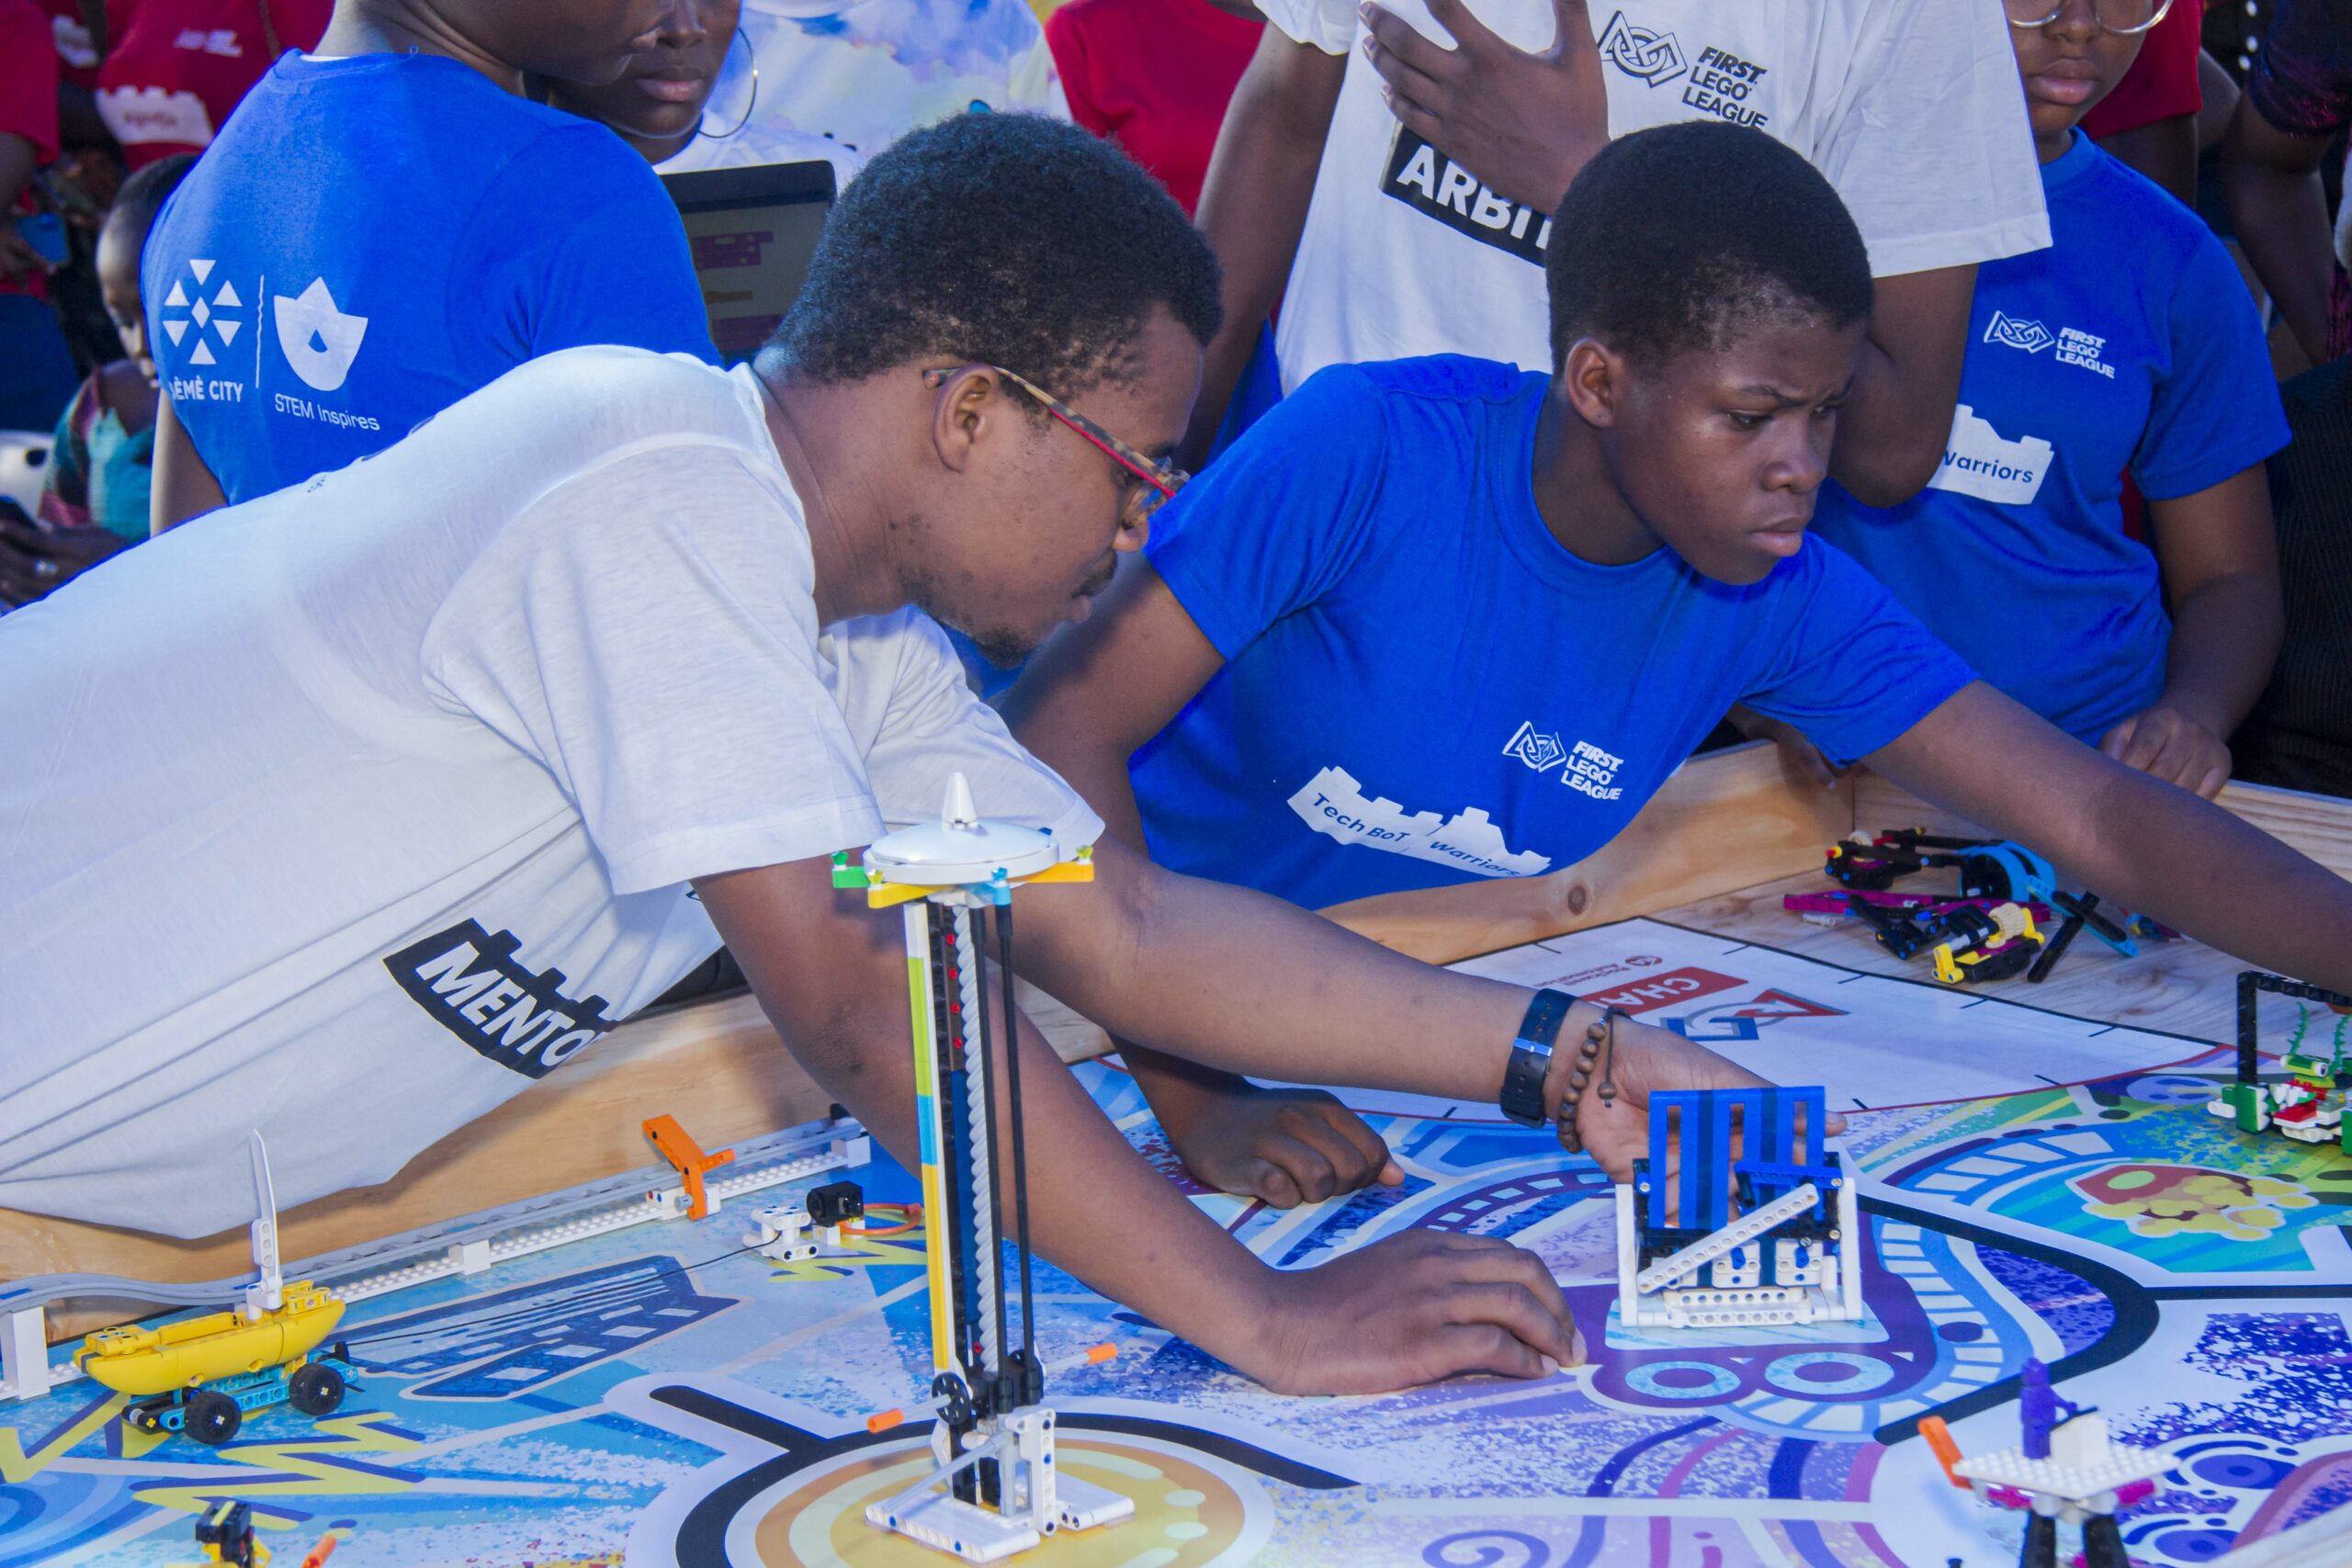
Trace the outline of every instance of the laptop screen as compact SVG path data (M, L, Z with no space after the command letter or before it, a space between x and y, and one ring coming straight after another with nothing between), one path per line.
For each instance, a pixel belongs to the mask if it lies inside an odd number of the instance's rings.
M836 191L832 165L818 161L669 174L662 176L682 217L707 312L711 334L723 364L732 366L752 355L777 326L804 283L815 246Z

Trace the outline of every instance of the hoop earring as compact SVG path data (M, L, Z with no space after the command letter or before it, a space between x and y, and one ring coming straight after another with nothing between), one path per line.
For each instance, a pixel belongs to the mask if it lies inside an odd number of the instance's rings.
M722 133L709 133L698 118L696 130L697 136L712 140L723 140L732 138L743 130L755 110L759 81L755 52L746 43L746 54L751 62L751 96L745 110L736 126ZM744 40L740 25L729 46L729 53L730 57L735 44Z

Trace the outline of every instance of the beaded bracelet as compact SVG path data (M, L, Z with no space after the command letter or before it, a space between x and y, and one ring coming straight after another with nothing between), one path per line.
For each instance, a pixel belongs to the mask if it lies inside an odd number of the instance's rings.
M1604 1104L1613 1103L1620 1092L1613 1079L1615 1022L1623 1010L1611 1006L1603 1008L1602 1017L1589 1025L1568 1066L1568 1079L1560 1102L1555 1129L1560 1146L1570 1156L1585 1153L1582 1138L1576 1125L1577 1109L1589 1084ZM1600 1065L1605 1054L1606 1066Z

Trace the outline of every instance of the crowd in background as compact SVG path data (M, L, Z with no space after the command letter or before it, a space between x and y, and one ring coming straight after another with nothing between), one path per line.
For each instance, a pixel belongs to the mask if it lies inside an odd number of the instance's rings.
M640 0L628 6L465 0L0 0L0 404L17 499L0 502L0 604L31 602L152 534L363 457L526 358L601 342L711 355L702 300L661 172L826 158L843 182L899 133L976 107L1066 116L1122 145L1195 217L1224 264L1226 311L1182 457L1202 466L1323 367L1449 352L1538 366L1546 349L1539 259L1552 210L1589 148L1642 125L1705 115L1734 119L1765 74L1814 81L1804 122L1767 126L1830 176L1869 243L1879 300L1816 526L1883 578L1990 679L2087 741L2209 794L2229 776L2352 794L2352 308L2337 214L2352 96L2352 1L2005 0L1894 5L1817 0L1807 43L1752 42L1688 3L1680 35L1569 0L1359 7L1351 0ZM1927 481L1976 427L2014 429L2033 391L2001 379L2037 360L2113 380L2125 340L2083 343L2014 304L2065 290L2132 297L2145 399L2073 434L2098 457L2029 498L2046 552L2024 562L1965 509L2017 497ZM2033 181L2005 42L2047 10L2050 34L2132 39L2137 56L2086 115L2065 115ZM261 351L262 289L287 363L311 392L264 412L201 367ZM2162 191L2061 155L2076 118L2086 137ZM1730 722L1827 770L1786 728L1736 712ZM1917 550L1922 536L1975 540L1973 560ZM2096 618L2097 634L2046 636L2070 615ZM1608 73L1606 103L1577 73Z

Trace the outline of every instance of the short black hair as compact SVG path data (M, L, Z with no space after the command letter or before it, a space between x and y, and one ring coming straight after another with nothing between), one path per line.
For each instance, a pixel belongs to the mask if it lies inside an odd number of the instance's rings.
M142 242L164 203L196 162L196 153L177 153L150 164L134 172L120 186L105 220L108 225L121 225L125 233Z
M1688 350L1722 351L1743 331L1770 317L1811 316L1840 327L1867 318L1872 302L1872 278L1861 236L1834 188L1802 155L1759 130L1713 121L1693 121L1643 130L1611 141L1573 179L1552 225L1545 258L1554 370L1561 367L1569 345L1588 335L1651 362Z
M853 180L830 214L801 293L770 341L798 371L824 383L856 379L918 358L1001 365L1059 396L1132 374L1131 345L1151 307L1161 304L1204 345L1222 321L1218 265L1210 248L1165 190L1117 147L1071 125L1035 114L973 111L905 135L882 152Z

